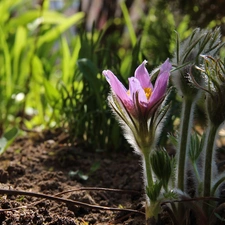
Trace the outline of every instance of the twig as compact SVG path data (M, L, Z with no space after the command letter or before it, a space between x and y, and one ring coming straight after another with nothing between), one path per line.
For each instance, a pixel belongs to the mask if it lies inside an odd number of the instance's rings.
M94 187L81 187L83 188L78 188L72 189L65 191L62 192L57 194L57 196L60 195L72 192L79 191L108 191L112 192L127 193L131 194L135 193L136 194L140 194L140 192L139 191L131 190L116 189L110 188Z
M35 197L39 198L43 198L55 201L67 203L74 204L78 206L89 207L87 208L103 210L118 211L132 212L135 213L144 215L146 214L142 212L137 210L129 209L117 208L102 206L94 205L77 201L72 200L54 196L43 194L39 193L31 192L16 190L12 190L0 189L0 194L13 195L23 195ZM15 208L13 209L0 209L0 212L11 210L11 211L17 209ZM66 191L63 193L68 192L70 191ZM27 207L23 207L21 208L25 208ZM61 192L60 194L62 194Z
M129 213L119 218L114 220L114 222L113 220L111 224L110 222L110 225L112 224L116 224L123 223L121 222L127 218L132 215L132 212Z

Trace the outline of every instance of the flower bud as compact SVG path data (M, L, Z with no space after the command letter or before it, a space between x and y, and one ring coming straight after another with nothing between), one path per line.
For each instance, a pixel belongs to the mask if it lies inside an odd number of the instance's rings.
M215 125L218 126L222 123L224 122L225 118L225 84L222 84L218 86L219 91L217 92L212 92L211 95L208 95L207 100L207 112L209 120Z
M223 62L219 59L216 59L210 56L205 56L204 59L204 64L201 68L197 68L202 72L202 74L205 79L205 87L203 86L197 86L202 88L202 90L206 91L206 110L208 117L208 118L213 125L218 126L225 121L225 97L224 99L225 94L225 66Z
M220 49L222 45L220 39L220 29L214 29L216 31L195 29L191 35L182 43L179 42L179 37L177 37L177 48L175 56L172 61L172 63L176 68L171 76L173 84L178 90L183 97L194 99L200 90L193 87L190 78L190 73L199 84L203 84L202 83L201 73L194 67L201 65L203 61L201 55L209 55L213 56L217 54L218 50Z
M162 184L165 189L167 189L168 183L172 173L173 169L173 164L172 160L168 154L164 149L160 149L153 152L150 159L153 171L159 180L162 181Z

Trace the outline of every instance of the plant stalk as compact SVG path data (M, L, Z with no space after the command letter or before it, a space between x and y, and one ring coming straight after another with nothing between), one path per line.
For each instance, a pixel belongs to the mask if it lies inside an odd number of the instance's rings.
M153 181L151 165L150 160L150 152L149 148L147 149L143 149L143 162L144 174L144 178L146 189L148 188L146 187L152 187L153 185ZM151 203L149 197L146 192L146 202L145 211L146 225L154 225L156 220L156 216L158 215L154 215L154 210L152 207L152 201Z
M213 151L215 142L215 138L217 133L218 126L216 126L212 124L210 124L208 128L205 140L205 146L204 151L205 155L204 164L204 169L203 167L204 174L203 178L204 180L203 182L204 184L203 189L204 187L203 195L204 197L208 197L211 195L211 191L212 169Z
M144 165L144 170L145 174L144 174L146 182L146 186L151 187L153 184L152 172L150 160L150 157L149 150L146 154L145 152L143 156L144 158L144 162L142 163L144 163L143 167Z
M179 146L178 151L179 149L178 156L178 175L177 186L181 191L185 191L185 178L186 164L186 160L189 147L189 143L192 125L192 117L194 106L192 99L186 98L188 99L184 99L182 112L181 121L181 128Z

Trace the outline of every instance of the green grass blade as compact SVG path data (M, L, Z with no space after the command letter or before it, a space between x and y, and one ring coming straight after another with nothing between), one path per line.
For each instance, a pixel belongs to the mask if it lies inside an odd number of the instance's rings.
M70 64L71 60L70 50L68 44L68 43L65 37L63 37L61 38L62 54L62 79L65 84L69 84L68 83L70 76L72 67L71 69L71 62Z
M80 38L77 37L74 42L72 55L71 58L71 67L72 69L75 68L77 60L78 60L79 53L81 48L81 45Z
M16 85L20 77L19 71L20 65L20 59L23 48L26 46L27 40L27 33L25 28L21 26L16 30L15 42L14 42L12 54L13 54L13 81Z
M37 46L39 47L43 45L44 43L53 41L58 38L64 32L70 27L75 24L79 22L83 19L84 15L84 13L82 12L78 13L76 13L76 14L68 18L61 23L55 27L51 29L39 38Z
M78 67L82 74L85 81L86 80L89 84L90 88L90 92L93 94L95 94L96 99L98 103L98 107L100 107L102 102L101 93L100 94L101 85L100 81L97 77L98 73L98 70L96 66L91 60L87 59L84 58L77 61Z
M6 93L5 91L6 96L4 97L9 98L10 98L12 93L13 87L12 77L11 64L11 57L9 47L7 43L6 38L4 34L5 34L3 29L0 25L0 31L1 35L0 36L0 50L2 47L4 61L4 65L1 66L4 66L5 74L5 81L2 82L5 82L5 87Z
M137 41L136 35L132 23L128 10L124 1L121 1L120 5L125 21L126 25L128 29L132 45L134 47Z
M60 103L61 99L61 96L58 90L46 79L44 79L44 82L43 82L45 90L45 95L49 104L53 107L57 107L58 105L59 109L61 108L59 103Z
M12 8L17 6L22 0L4 0L0 1L0 15L1 15L0 19L0 23L3 23L7 21L10 16L10 9L12 9Z

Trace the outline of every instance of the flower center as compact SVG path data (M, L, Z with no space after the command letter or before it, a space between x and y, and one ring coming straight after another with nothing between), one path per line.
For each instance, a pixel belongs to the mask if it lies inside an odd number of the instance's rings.
M152 94L152 89L150 88L144 88L144 91L147 99L148 101L151 96Z
M152 89L150 88L145 88L143 89L144 91L147 99L148 101L151 96L152 94ZM127 93L128 97L130 94L130 90L128 90Z

